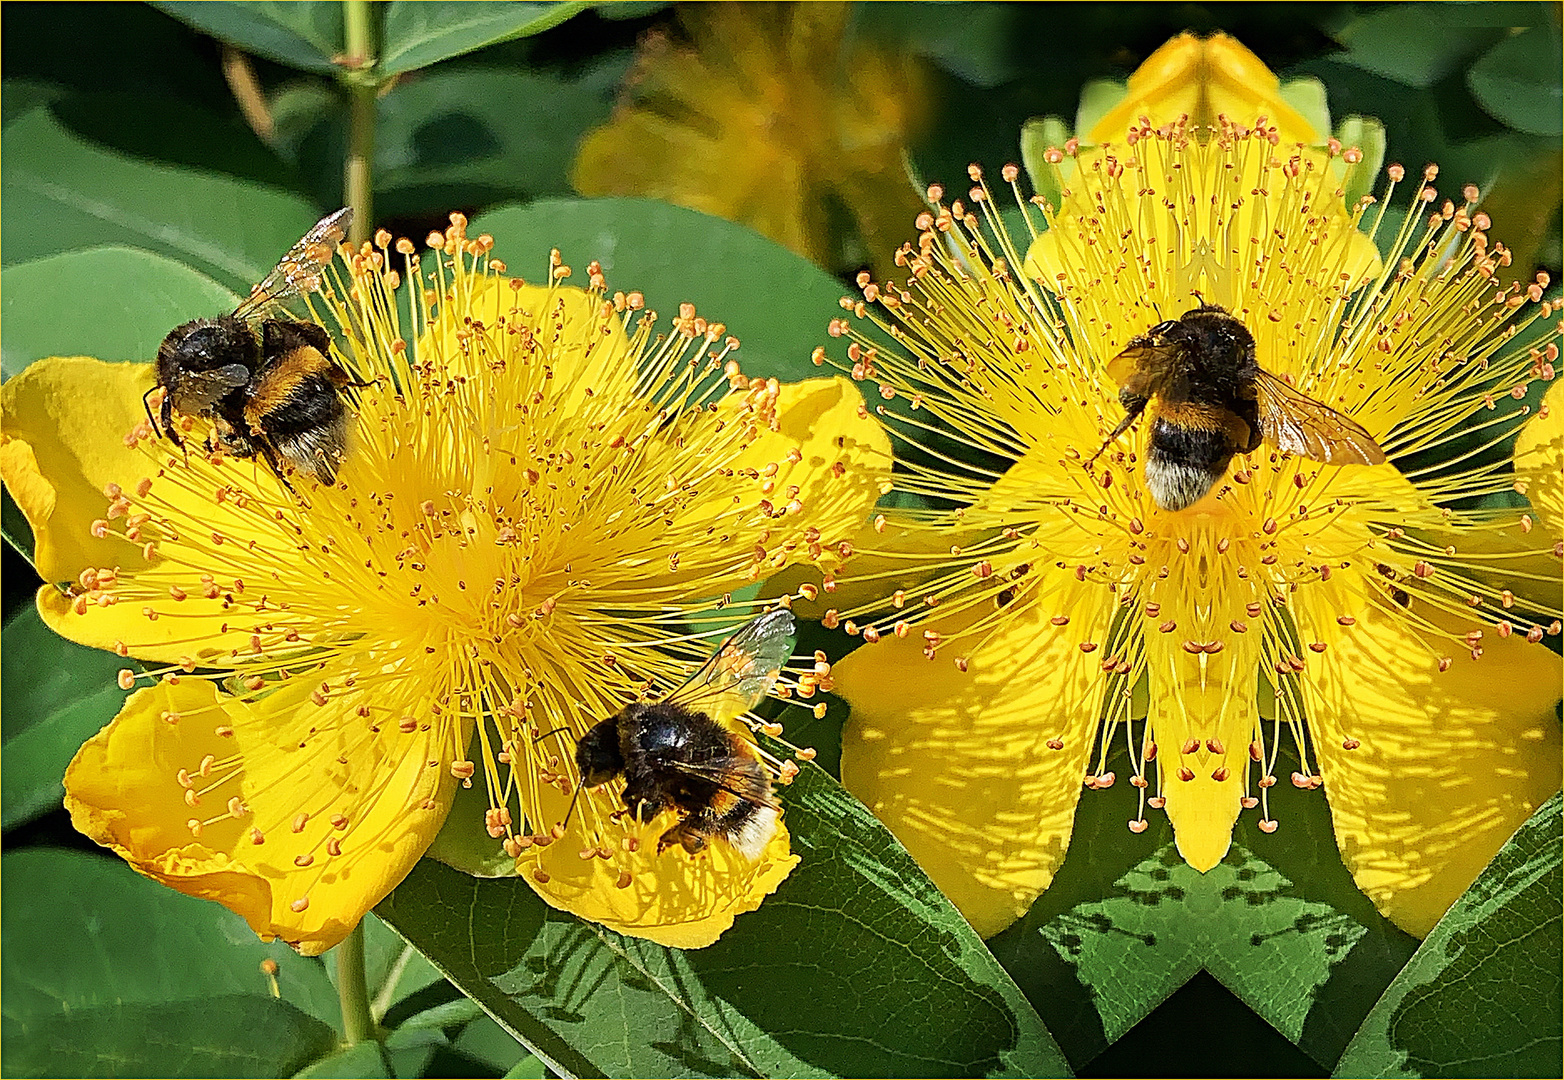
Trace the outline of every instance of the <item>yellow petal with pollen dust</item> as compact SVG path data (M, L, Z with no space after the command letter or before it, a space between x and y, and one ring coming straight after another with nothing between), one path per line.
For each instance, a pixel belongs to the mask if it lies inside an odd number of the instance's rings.
M316 955L341 941L368 910L395 887L432 840L446 814L457 782L443 769L429 767L443 757L430 731L343 725L319 726L321 712L298 679L252 706L234 700L208 681L188 676L175 684L164 682L131 695L113 722L81 748L67 770L65 804L77 829L124 857L137 871L189 895L216 900L238 913L263 938L279 937L306 955Z
M842 772L843 784L891 829L935 883L983 937L994 935L1020 917L1051 881L1068 848L1075 808L1093 749L1102 696L1101 653L1083 653L1081 627L1106 627L1116 603L1108 590L1084 584L1055 595L1046 611L1039 604L1004 621L995 635L974 652L964 673L946 659L924 660L922 636L886 636L855 651L832 668L839 692L851 702L852 713L843 731ZM969 612L937 625L953 634L974 618ZM1055 610L1069 613L1069 624L1061 628L1053 620Z
M1564 534L1564 381L1558 381L1546 392L1540 413L1526 423L1517 439L1514 456L1518 490L1522 490L1555 539Z
M142 604L117 596L111 604L94 591L70 597L50 583L37 593L38 612L53 631L81 644L111 650L120 641L135 643L129 654L144 660L176 663L187 656L206 662L247 646L251 630L234 622L225 598L235 588L233 580L207 583L204 594L191 576L169 566L170 581L161 583L157 554L148 562L147 543L157 536L156 525L138 537L133 519L115 515L106 488L115 483L127 491L151 479L152 504L177 521L200 521L206 543L245 547L256 536L253 520L208 492L195 492L177 469L165 477L149 478L145 453L126 448L123 437L146 418L140 397L154 384L151 366L109 363L89 358L52 358L36 362L0 389L5 435L0 444L0 474L30 524L35 538L35 565L46 582L72 582L88 568L117 568L126 576L134 575L167 614L149 619ZM246 484L282 505L288 494L259 461L234 461ZM175 578L190 594L171 612L169 585ZM186 438L189 452L197 455L203 435L199 428ZM105 536L93 536L93 522L104 521ZM165 442L170 458L181 453Z
M1411 634L1407 619L1365 602L1352 613L1357 621L1323 656L1313 657L1309 721L1342 857L1360 887L1389 919L1416 937L1425 935L1532 811L1558 789L1561 747L1556 707L1560 698L1561 664L1557 654L1518 635L1484 634L1480 660L1456 646L1449 671L1440 673L1428 646ZM1344 613L1324 605L1316 591L1300 590L1296 597L1300 635L1325 637ZM1471 623L1424 611L1427 620L1448 631L1465 634Z

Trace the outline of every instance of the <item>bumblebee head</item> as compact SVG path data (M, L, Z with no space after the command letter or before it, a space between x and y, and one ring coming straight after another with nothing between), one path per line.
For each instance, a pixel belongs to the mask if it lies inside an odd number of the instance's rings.
M260 362L261 347L254 332L240 319L229 317L221 319L200 319L182 324L166 336L158 351L159 364L190 371L207 371L238 362L253 370Z
M577 744L574 756L583 787L596 787L624 771L625 765L619 744L618 717L598 722Z

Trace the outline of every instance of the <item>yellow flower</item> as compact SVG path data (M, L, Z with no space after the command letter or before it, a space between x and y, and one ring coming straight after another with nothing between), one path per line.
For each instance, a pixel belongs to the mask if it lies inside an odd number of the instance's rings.
M1327 791L1343 858L1363 890L1400 926L1422 935L1558 781L1560 661L1540 640L1559 631L1558 546L1521 511L1456 509L1513 485L1505 464L1454 440L1499 441L1519 427L1521 412L1497 407L1554 371L1556 326L1521 348L1512 336L1558 313L1538 282L1509 282L1474 187L1442 199L1427 169L1398 228L1387 214L1401 168L1382 198L1344 207L1340 194L1361 154L1285 140L1263 120L1217 115L1203 128L1141 96L1142 118L1113 142L1052 151L1049 162L1074 165L1059 209L1023 200L1013 165L1003 173L1027 216L1028 248L1007 230L979 169L967 198L949 202L933 187L917 241L900 249L903 282L860 280L864 299L831 328L908 452L897 486L949 509L887 513L881 543L859 542L866 567L837 579L842 609L826 614L871 641L835 667L837 685L854 706L843 744L843 779L895 832L985 936L1025 912L1064 858L1079 790L1113 784L1120 769L1142 795L1132 832L1146 829L1145 809L1165 809L1184 860L1204 872L1224 858L1239 814L1255 811L1265 832L1279 828L1266 803L1285 741L1303 764L1279 782ZM1134 336L1203 302L1227 308L1253 332L1261 366L1362 424L1401 466L1329 466L1266 446L1235 457L1208 496L1176 513L1153 503L1143 473L1145 422L1086 466L1124 413L1107 366ZM1540 475L1559 475L1558 441L1536 452ZM1175 101L1212 97L1168 80ZM1382 265L1361 229L1390 241ZM897 342L863 332L861 319L879 323ZM1199 64L1187 76L1206 80L1223 65Z
M676 46L663 35L650 36L632 76L629 104L583 140L574 168L573 185L584 195L647 195L745 224L822 266L863 261L834 250L837 213L845 207L871 260L893 249L918 201L907 183L903 154L926 112L922 73L915 60L856 42L844 49L850 6L840 3L754 4L689 5L679 11L690 44Z
M456 215L428 259L385 234L349 257L321 299L345 338L343 362L374 385L357 393L350 452L334 487L294 474L295 496L259 461L203 454L200 423L181 452L151 437L139 398L152 381L148 368L77 359L37 363L5 386L4 479L35 528L40 573L39 611L64 636L144 661L119 677L131 694L118 717L79 751L66 776L67 805L78 828L160 882L229 905L257 931L315 955L340 940L405 874L439 830L458 784L488 786L487 832L547 902L628 933L687 948L707 944L776 887L795 863L784 827L753 864L722 843L698 857L655 845L672 812L644 825L618 812L616 783L588 792L564 823L576 779L572 740L652 686L666 690L710 652L721 631L749 617L725 598L792 562L825 561L857 527L879 490L871 469L889 450L845 378L789 385L743 377L730 353L739 343L686 306L663 334L637 294L609 293L594 263L586 291L562 284L571 271L554 256L542 286L506 278L487 236L469 239ZM422 290L407 319L403 281Z

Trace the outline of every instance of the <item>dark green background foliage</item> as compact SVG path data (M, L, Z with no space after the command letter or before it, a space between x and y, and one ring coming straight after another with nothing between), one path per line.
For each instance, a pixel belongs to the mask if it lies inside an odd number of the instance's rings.
M1202 877L1174 857L1165 819L1134 837L1128 785L1082 797L1070 856L1053 886L1013 928L982 943L882 827L834 783L845 704L795 735L821 752L786 798L802 864L772 899L709 949L685 954L623 937L552 911L516 880L481 880L425 860L367 922L369 986L385 1041L344 1049L332 965L260 943L235 915L146 881L72 832L60 807L60 777L75 748L117 711L116 659L54 638L31 610L30 535L6 497L4 664L2 1069L10 1075L825 1075L1557 1075L1560 1052L1560 802L1542 808L1422 944L1382 920L1339 863L1323 794L1275 789L1283 832L1267 837L1243 820L1224 864ZM341 4L9 4L0 10L4 171L0 171L0 375L60 353L145 362L173 324L226 309L313 220L340 204L348 119ZM1477 181L1518 262L1560 275L1561 72L1556 4L1128 4L867 4L855 8L848 32L921 56L931 69L936 114L908 155L912 175L959 181L968 162L1018 161L1021 124L1038 115L1073 117L1083 82L1122 77L1182 29L1233 33L1282 76L1322 79L1333 117L1370 113L1385 125L1388 161L1442 163L1442 182ZM664 312L689 299L742 337L746 371L789 379L818 374L807 361L856 266L813 266L743 227L645 199L577 200L567 178L581 136L609 118L639 42L651 31L680 33L665 3L391 3L374 7L380 78L397 76L375 103L374 221L416 239L458 208L476 217L516 273L537 273L552 246L576 263L602 258L612 287L641 289ZM269 106L272 128L258 135L224 77L224 53L245 56ZM841 638L808 626L799 647L841 650ZM278 962L276 996L261 963Z

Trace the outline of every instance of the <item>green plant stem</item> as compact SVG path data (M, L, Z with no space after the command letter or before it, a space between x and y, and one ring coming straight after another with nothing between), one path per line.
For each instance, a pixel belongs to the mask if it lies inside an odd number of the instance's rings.
M366 977L363 922L361 920L346 938L336 947L337 969L337 986L342 1013L346 1043L350 1046L376 1038L376 1027L371 1011Z
M368 238L373 220L371 167L374 153L376 85L373 73L375 61L372 33L372 6L369 0L344 0L345 38L348 65L346 83L349 96L349 132L344 179L345 200L355 213L348 239L356 245Z

